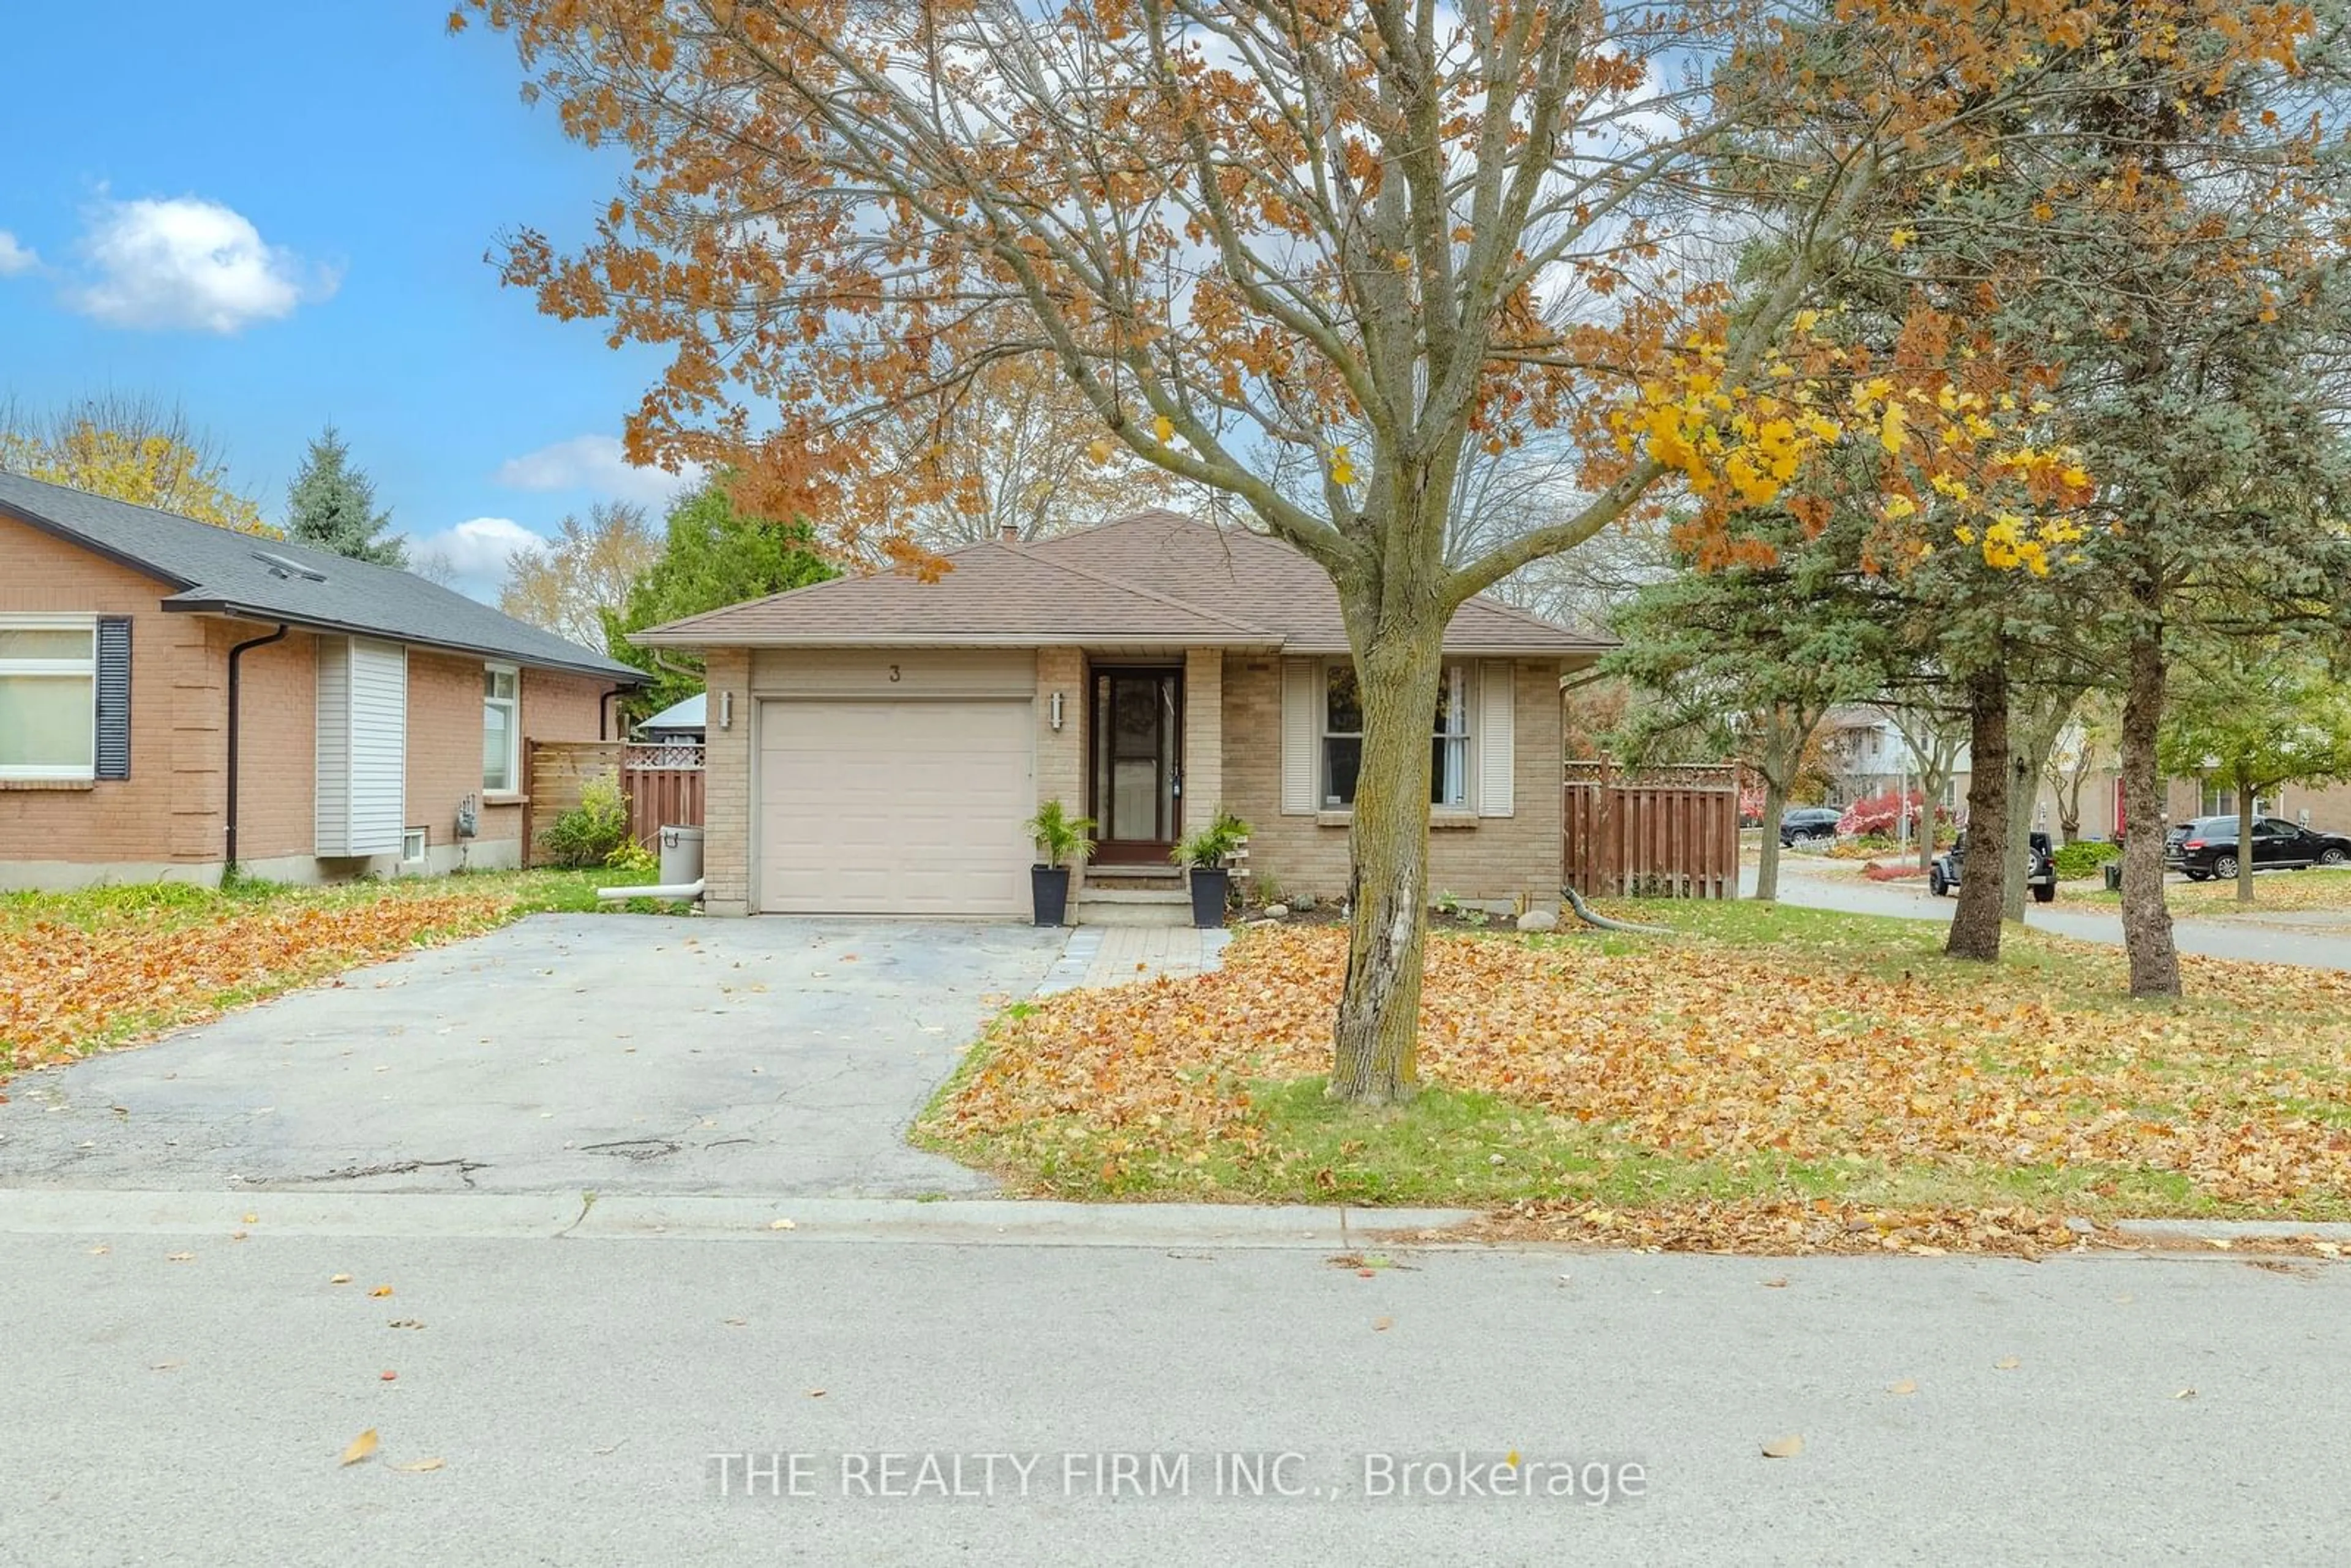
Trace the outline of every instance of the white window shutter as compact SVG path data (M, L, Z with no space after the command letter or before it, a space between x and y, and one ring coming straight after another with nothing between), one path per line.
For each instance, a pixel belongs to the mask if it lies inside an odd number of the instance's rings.
M1309 659L1283 660L1281 677L1281 812L1290 815L1312 815L1317 808L1318 768L1316 756L1321 731L1320 695L1316 662Z
M1486 661L1481 664L1476 734L1478 814L1484 817L1509 817L1514 815L1514 666L1510 661Z

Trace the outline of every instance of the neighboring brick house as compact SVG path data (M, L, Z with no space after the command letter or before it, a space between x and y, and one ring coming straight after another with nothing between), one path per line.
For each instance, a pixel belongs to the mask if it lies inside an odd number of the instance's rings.
M643 679L637 672L409 573L0 473L0 888L47 888L160 879L214 882L232 858L253 873L287 881L520 864L524 739L599 739L611 722L610 695Z
M639 644L696 649L706 657L705 880L711 911L1027 915L1033 849L1021 824L1047 800L1097 821L1098 847L1079 891L1078 918L1107 913L1107 895L1153 897L1155 879L1173 879L1169 847L1226 807L1252 824L1246 870L1264 885L1334 899L1347 890L1350 808L1360 747L1360 711L1336 591L1322 571L1286 544L1154 510L1036 544L986 543L953 551L936 581L896 571L836 580L634 634ZM1444 696L1431 726L1433 776L1430 894L1481 904L1556 905L1562 862L1561 675L1593 661L1604 645L1481 597L1464 604L1447 632Z

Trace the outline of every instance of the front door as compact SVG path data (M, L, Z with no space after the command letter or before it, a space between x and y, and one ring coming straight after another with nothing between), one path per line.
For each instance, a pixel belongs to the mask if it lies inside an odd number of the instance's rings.
M1095 864L1165 864L1180 831L1182 675L1181 668L1098 668L1093 672L1090 813L1097 821Z

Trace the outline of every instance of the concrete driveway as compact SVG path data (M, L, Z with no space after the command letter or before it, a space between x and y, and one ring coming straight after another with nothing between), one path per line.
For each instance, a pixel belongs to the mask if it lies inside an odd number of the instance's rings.
M771 918L731 922L605 915L533 917L489 936L368 968L146 1047L16 1079L0 1113L0 1186L217 1190L245 1186L387 1190L727 1192L761 1195L903 1196L987 1190L987 1178L904 1144L904 1130L990 1013L1037 987L1060 953L1063 933L1005 926Z

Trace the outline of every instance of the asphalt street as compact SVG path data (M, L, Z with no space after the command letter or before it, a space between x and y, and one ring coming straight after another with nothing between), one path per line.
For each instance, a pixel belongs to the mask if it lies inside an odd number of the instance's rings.
M1 1563L345 1564L1968 1563L2338 1563L2351 1518L2351 1275L2333 1267L2112 1258L1801 1260L1371 1249L1369 1274L1316 1246L1054 1246L833 1239L763 1228L658 1239L467 1233L509 1198L410 1195L406 1236L277 1225L160 1234L141 1223L131 1194L63 1228L0 1230ZM366 1429L379 1446L349 1467L338 1456Z
M2351 970L2351 915L2330 914L2313 916L2277 912L2257 916L2222 919L2174 917L2175 939L2180 951L2211 956ZM1956 901L1935 898L1918 884L1871 883L1843 870L1831 871L1802 854L1788 853L1782 860L1780 903L1845 912L1949 922ZM2064 889L2053 905L2028 904L2026 925L2077 939L2121 945L2120 915L2106 908L2067 904ZM1752 897L1756 873L1750 864L1742 873L1741 895Z

